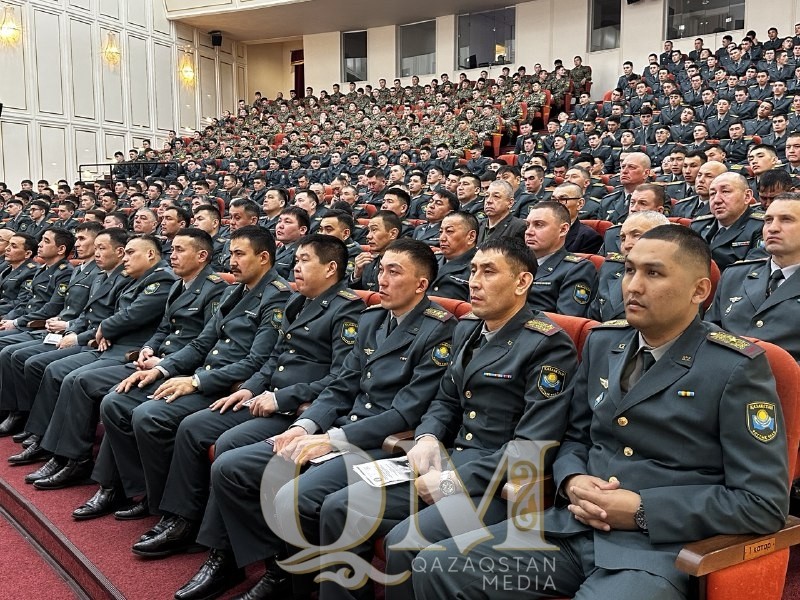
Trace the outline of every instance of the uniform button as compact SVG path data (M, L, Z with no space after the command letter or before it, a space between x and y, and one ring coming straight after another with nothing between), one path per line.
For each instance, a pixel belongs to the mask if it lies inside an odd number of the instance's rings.
M370 403L366 403L365 406L365 408L370 409L372 408L372 404Z
M179 335L180 334L180 330L176 330L174 333L175 335Z
M225 343L230 343L230 338L226 338L225 341Z
M358 416L356 415L351 415L350 418L351 421L356 421L358 418Z
M291 339L292 335L293 334L289 333L287 334L286 335L286 339L289 340Z
M625 417L621 417L619 418L618 418L617 422L619 426L623 427L627 426L628 423L628 419Z
M279 367L278 370L279 371L281 372L285 370L285 368L283 365Z
M477 413L474 411L470 411L470 412L468 415L469 419L475 419Z
M89 312L93 312L93 309L91 308L90 307Z
M218 355L219 353L220 352L216 349L212 351L212 355Z
M211 370L211 365L206 365L205 368L205 370Z
M433 288L435 290L433 291L438 291L439 289L439 287L437 286Z
M170 345L171 342L168 340L165 342L165 345L168 345L166 346Z
M296 352L294 351L296 350L293 349L289 350L290 355L291 354L293 354Z
M176 321L173 317L173 319L171 319L171 323L174 323L172 324L176 323Z
M467 390L465 393L465 397L468 399L469 399L473 396L472 395L471 391Z
M629 457L633 455L633 449L629 447L625 447L623 450L623 454L627 457Z
M473 435L472 433L468 433L465 435L465 439L468 441L473 439Z
M310 331L310 328L308 326L304 326L304 330L306 331Z
M755 325L759 328L763 327L764 323L762 320L758 320Z
M366 374L366 376L368 379L371 378L371 372L368 371Z
M276 392L280 389L278 387L274 387L274 390L272 391Z

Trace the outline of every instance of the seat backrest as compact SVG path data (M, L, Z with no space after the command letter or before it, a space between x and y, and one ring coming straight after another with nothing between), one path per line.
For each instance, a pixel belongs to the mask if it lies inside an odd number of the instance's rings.
M599 234L604 237L606 231L613 226L612 222L604 220L584 219L580 221L586 225L592 228Z
M684 217L668 217L669 221L673 223L675 223L689 227L688 226L692 223L692 219Z
M218 275L226 282L231 285L236 283L235 278L233 274L228 272L217 272Z
M517 163L518 158L516 154L504 154L499 156L499 158L503 160L510 166L515 166Z
M704 301L703 306L704 311L708 310L712 304L715 292L721 277L721 272L718 266L714 260L711 260L710 269L711 290L708 298Z
M380 303L380 295L375 292L367 290L354 290L356 294L358 294L367 307L372 306Z
M465 315L471 312L471 305L467 302L460 300L437 296L429 296L430 300L439 304L446 310L453 314L456 318L460 318Z
M602 256L594 254L582 253L573 253L576 255L587 259L591 261L595 267L598 272L599 272L603 264L604 264L605 258Z
M576 347L578 353L578 357L580 358L585 341L591 329L600 323L591 319L579 317L559 314L548 312L544 312L551 320L562 328L572 339Z

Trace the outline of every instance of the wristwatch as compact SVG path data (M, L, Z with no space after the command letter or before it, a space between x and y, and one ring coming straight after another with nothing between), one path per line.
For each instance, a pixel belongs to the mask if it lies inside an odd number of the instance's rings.
M440 491L444 497L450 496L456 493L457 488L455 483L452 478L452 471L443 471L440 475Z
M192 376L191 382L192 386L195 390L199 390L200 386L200 383L198 375L197 376L196 374Z
M637 527L644 533L648 533L648 524L643 505L641 502L639 506L634 515L634 520Z

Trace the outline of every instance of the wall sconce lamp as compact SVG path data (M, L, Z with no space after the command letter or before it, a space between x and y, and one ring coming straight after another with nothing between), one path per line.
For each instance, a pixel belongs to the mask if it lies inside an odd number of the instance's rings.
M2 19L0 19L0 45L9 46L14 46L20 41L22 32L20 23L15 14L14 9L10 6L6 6L2 12Z
M178 72L181 83L188 88L194 86L196 76L194 67L194 63L191 50L189 47L181 49L181 55L178 66Z
M106 35L105 41L102 48L101 54L104 61L111 67L116 67L121 61L121 52L116 34L112 32L108 32Z

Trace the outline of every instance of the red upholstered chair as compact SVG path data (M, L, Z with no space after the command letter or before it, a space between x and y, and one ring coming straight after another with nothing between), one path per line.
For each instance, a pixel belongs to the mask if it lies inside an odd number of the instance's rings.
M380 295L376 292L371 291L367 290L354 290L356 294L358 294L367 306L372 306L380 303Z
M718 284L721 277L721 272L718 266L714 260L711 260L711 266L710 264L711 274L710 278L712 286L709 296L706 300L703 305L703 311L707 311L710 307L713 301L714 295Z
M499 158L503 160L510 166L514 166L516 165L518 160L518 156L515 154L504 154L499 156Z
M446 310L453 314L455 317L459 318L471 312L471 305L467 302L460 300L437 296L430 296L430 300L439 304Z
M573 253L576 255L587 259L591 261L594 265L597 271L599 271L604 263L605 259L603 256L598 255L594 254L582 253Z
M366 204L364 205L363 205L365 210L370 217L374 216L377 213L378 209L375 205L370 204Z
M670 222L680 224L688 227L692 221L692 219L683 217L668 217L668 218Z
M613 223L609 221L603 220L584 219L580 221L586 225L592 228L599 234L604 237L606 231L613 226Z
M233 274L228 272L218 272L217 274L226 282L231 285L236 283L235 278Z

